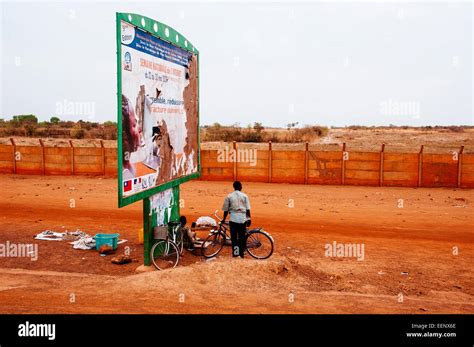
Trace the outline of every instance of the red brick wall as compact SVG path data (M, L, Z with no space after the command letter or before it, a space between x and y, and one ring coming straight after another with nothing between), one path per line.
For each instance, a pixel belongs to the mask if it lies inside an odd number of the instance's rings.
M216 150L201 150L201 158L202 180L223 180L230 181L236 179L244 181L281 183L316 184L338 184L371 186L442 187L453 187L474 188L474 154L461 154L457 157L450 154L414 153L347 152L346 160L343 160L343 151L314 151L254 150L252 161L247 160L235 162L231 161ZM96 175L117 176L117 148L53 147L0 145L0 173L63 175ZM18 155L14 161L14 153Z

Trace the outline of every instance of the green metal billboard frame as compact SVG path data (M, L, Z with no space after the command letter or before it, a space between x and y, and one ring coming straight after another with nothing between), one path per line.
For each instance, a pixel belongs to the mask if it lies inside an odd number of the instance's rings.
M144 242L144 265L151 265L150 252L154 242L153 235L153 229L156 225L156 214L152 211L151 206L150 197L158 193L172 188L173 199L172 212L169 220L178 220L180 215L179 196L179 185L192 179L199 178L201 171L201 156L200 149L199 92L200 86L199 51L181 34L171 27L150 18L138 14L130 13L116 13L117 74L117 104L118 152L117 156L118 162L118 207L122 207L143 199L143 220ZM198 103L197 108L197 114L198 120L197 124L198 144L197 152L198 158L198 169L196 173L178 178L134 195L127 197L123 197L122 190L122 123L122 65L121 58L122 54L121 45L121 21L128 23L158 38L195 55L197 59L197 77L198 81L197 92Z
M199 120L199 89L200 83L199 70L199 52L184 36L174 29L164 24L142 15L130 13L116 13L116 18L117 60L117 114L118 136L118 153L117 157L118 161L118 206L123 207L137 201L142 200L162 191L172 188L192 179L200 178L201 166ZM128 197L123 197L122 190L122 129L122 109L120 105L122 104L122 93L121 42L121 29L120 24L122 20L146 32L151 35L196 55L197 61L197 71L198 86L197 91L198 103L197 114L198 120L197 124L198 140L198 169L196 173L175 179L155 187Z

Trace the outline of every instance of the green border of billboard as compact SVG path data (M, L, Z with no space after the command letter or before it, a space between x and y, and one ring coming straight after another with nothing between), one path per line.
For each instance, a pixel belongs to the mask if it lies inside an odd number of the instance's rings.
M192 179L199 178L201 171L200 132L199 133L200 122L199 118L200 114L199 90L200 84L199 51L180 33L171 27L150 18L138 14L130 13L116 13L117 75L117 116L118 138L117 142L118 179L118 206L123 207L137 201L145 199L157 193L177 186ZM198 169L196 173L178 178L158 186L128 197L123 197L122 192L122 115L121 109L122 99L122 83L121 60L121 39L120 35L121 31L120 23L122 20L162 40L196 55L198 68L198 92L198 108L197 112L198 120L197 124L198 138Z

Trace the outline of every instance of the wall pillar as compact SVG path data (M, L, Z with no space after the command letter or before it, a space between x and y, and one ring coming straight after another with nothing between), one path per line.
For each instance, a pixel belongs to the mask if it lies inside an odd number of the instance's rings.
M74 157L75 153L74 152L74 148L72 140L69 140L69 144L71 149L71 175L73 175L75 174L74 161Z
M461 146L460 150L458 154L458 158L457 175L457 187L460 188L462 184L462 161L464 146Z
M269 141L268 159L268 182L271 183L272 181L272 143L273 142Z
M16 144L13 138L10 138L10 141L12 145L12 150L13 168L13 173L16 174Z
M341 160L342 158L341 169L341 184L344 185L345 183L345 158L344 158L346 150L346 143L343 143L342 150L342 155Z
M418 156L418 187L421 187L422 185L422 177L423 171L422 173L423 155L424 145L421 145L420 150Z
M383 171L384 165L384 154L385 144L382 144L380 155L380 165L379 182L379 186L383 186L383 181L384 169Z

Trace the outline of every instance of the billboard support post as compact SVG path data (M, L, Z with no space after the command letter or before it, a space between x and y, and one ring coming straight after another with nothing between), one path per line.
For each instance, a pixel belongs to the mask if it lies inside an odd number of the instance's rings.
M151 200L153 197L143 199L143 213L144 251L144 266L150 266L152 261L151 258L151 249L154 243L154 229L157 225L158 218L157 213L153 208ZM171 202L169 206L170 213L163 216L165 220L165 225L167 221L175 221L179 220L180 214L180 207L179 203L180 191L180 185L178 184L171 188L172 193L172 197Z
M149 199L143 199L143 228L144 236L143 240L144 248L144 265L149 266L151 263L150 255L151 245L153 241L153 233L151 225L151 214L150 203Z

